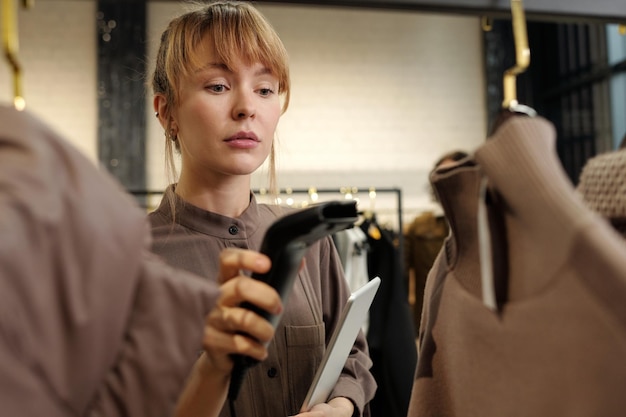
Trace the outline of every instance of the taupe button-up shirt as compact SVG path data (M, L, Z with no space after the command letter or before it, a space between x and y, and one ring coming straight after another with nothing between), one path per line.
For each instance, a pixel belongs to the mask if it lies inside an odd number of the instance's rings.
M272 417L294 415L298 413L343 306L349 297L349 291L338 255L330 237L319 241L310 247L305 257L305 267L300 271L273 340L269 347L269 358L248 371L235 405L238 416ZM218 257L221 250L227 247L234 247L259 250L265 230L280 216L287 213L278 207L258 204L252 194L249 207L239 218L230 218L206 211L182 201L169 186L158 210L149 215L153 229L153 251L175 266L190 271L214 282L218 272ZM355 402L356 415L368 414L366 405L373 396L376 384L369 370L371 363L365 338L360 334L331 397L344 396ZM221 416L229 416L228 407L224 407ZM172 216L172 201L176 208Z

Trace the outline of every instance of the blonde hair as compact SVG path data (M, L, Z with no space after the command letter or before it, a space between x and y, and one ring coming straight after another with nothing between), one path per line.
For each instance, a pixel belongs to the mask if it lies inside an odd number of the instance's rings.
M208 34L217 59L230 68L235 59L241 59L246 65L259 62L266 66L279 80L278 94L282 97L282 114L288 109L290 94L290 82L287 52L276 31L262 14L251 4L240 1L217 1L206 4L195 2L196 7L171 21L161 37L152 83L153 94L163 94L166 101L166 114L161 115L167 119L165 147L166 168L172 182L177 176L174 161L174 146L180 152L178 141L170 140L171 122L170 111L178 105L181 79L188 76L202 65L198 51L199 44ZM269 157L269 187L272 192L276 192L276 161L274 140Z

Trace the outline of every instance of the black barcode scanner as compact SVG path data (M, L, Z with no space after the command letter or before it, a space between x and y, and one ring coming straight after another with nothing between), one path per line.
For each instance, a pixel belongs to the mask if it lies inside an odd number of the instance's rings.
M280 294L282 303L286 304L305 253L309 246L319 239L344 229L352 228L358 218L356 201L331 201L317 204L282 217L275 221L266 232L263 239L260 251L271 259L271 268L266 274L252 274L253 278L261 280L272 286ZM231 401L236 399L248 368L258 363L255 359L241 355L233 355L234 367L231 376L228 396ZM280 320L280 315L273 315L249 303L243 303L242 306L254 311L269 321L275 328Z

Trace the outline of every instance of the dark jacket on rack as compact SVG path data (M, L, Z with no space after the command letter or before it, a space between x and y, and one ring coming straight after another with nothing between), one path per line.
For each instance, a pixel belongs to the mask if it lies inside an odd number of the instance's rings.
M19 112L12 108L0 107L0 415L14 417L121 416L154 417L171 415L185 379L193 364L194 354L200 350L204 319L218 295L218 289L190 274L172 269L156 259L149 251L150 235L146 216L108 175L99 172L93 164L49 128L27 112Z
M396 238L392 232L379 226L374 219L363 221L360 227L368 237L368 272L370 279L379 276L381 280L381 285L370 309L370 322L367 337L373 364L371 371L378 385L378 390L370 404L373 416L406 417L416 362L416 338L407 294L406 281Z

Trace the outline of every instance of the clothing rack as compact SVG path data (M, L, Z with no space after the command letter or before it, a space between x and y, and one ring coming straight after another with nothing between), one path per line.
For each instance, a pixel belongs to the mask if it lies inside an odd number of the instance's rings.
M345 199L350 199L354 196L360 193L367 193L371 201L376 201L376 194L392 194L395 196L396 204L398 227L397 231L399 267L402 272L402 276L406 279L409 278L405 276L404 257L403 210L402 189L398 187L355 187L345 186L347 187L329 188L321 188L311 187L307 189L301 188L285 188L278 190L278 198L295 194L308 194L312 203L325 201L319 197L320 194L339 194ZM267 190L262 189L252 191L258 196L267 195ZM318 198L311 198L314 194L318 194ZM370 211L375 213L375 209L365 210L366 212ZM365 211L360 209L360 212Z
M278 196L297 194L307 194L310 196L315 193L320 194L341 194L345 199L349 199L359 193L367 193L371 202L376 201L376 194L393 194L396 199L396 207L398 219L398 228L397 232L398 244L398 254L401 264L400 266L404 275L404 237L402 221L402 189L398 187L348 187L330 188L317 188L313 187L307 188L287 188L279 190ZM258 195L263 195L264 189L253 191ZM375 209L370 207L370 210L365 210L375 213Z
M401 235L403 229L402 220L403 216L402 207L402 189L395 187L388 188L372 187L347 187L327 188L321 188L311 187L307 189L301 188L283 188L278 191L278 197L280 198L294 194L307 194L310 198L312 202L319 201L324 201L317 196L317 198L311 198L315 194L339 194L345 199L349 199L359 193L367 193L371 201L376 200L376 194L391 194L395 195L398 224L398 231ZM252 190L258 196L268 195L266 189ZM365 211L376 211L374 209Z

